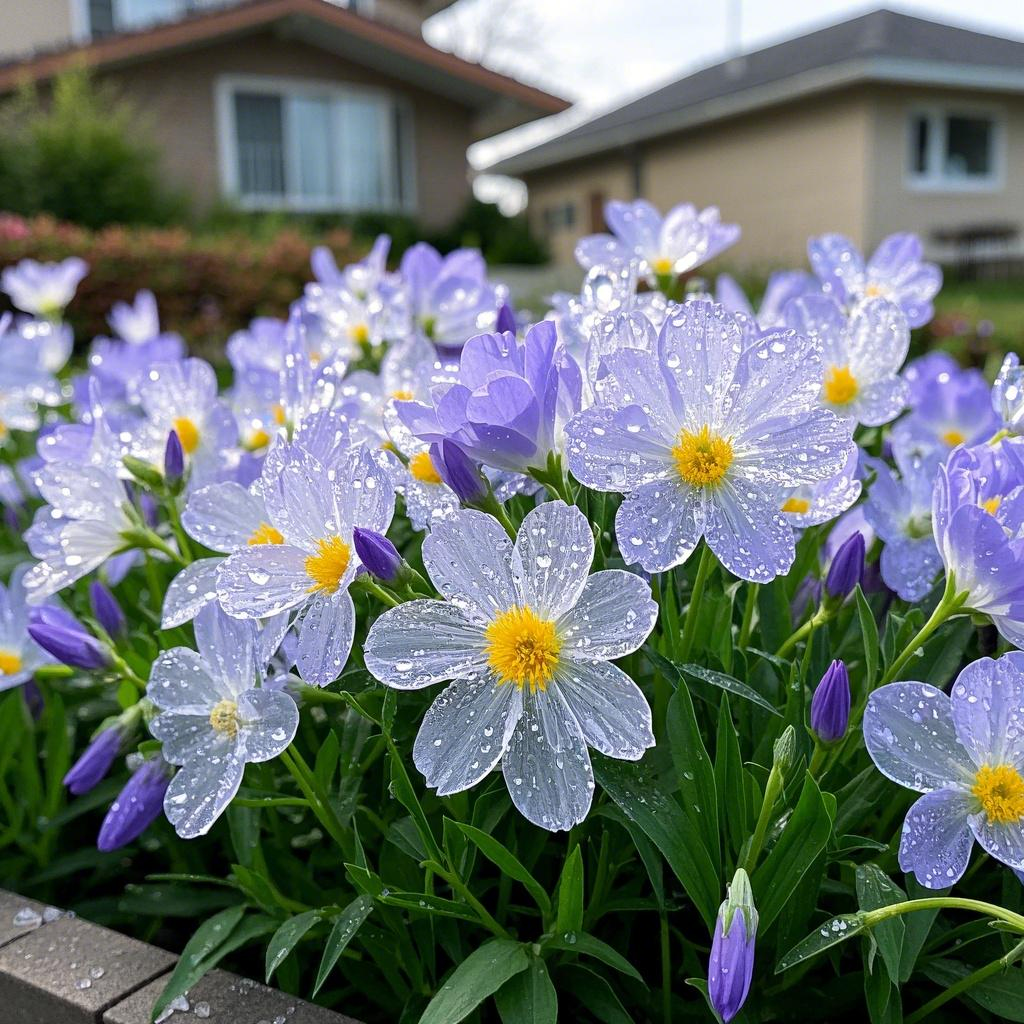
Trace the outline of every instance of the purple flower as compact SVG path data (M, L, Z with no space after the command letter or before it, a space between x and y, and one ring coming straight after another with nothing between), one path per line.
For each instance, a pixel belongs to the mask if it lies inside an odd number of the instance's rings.
M480 501L486 496L487 483L477 464L473 462L459 446L450 440L443 439L431 446L430 456L437 473L464 505L472 505Z
M759 308L755 313L746 295L733 277L727 274L720 274L716 279L715 300L731 312L742 313L754 319L762 330L784 326L783 314L786 306L792 299L807 295L812 295L820 291L820 285L813 276L804 271L780 271L770 274Z
M885 238L865 265L862 255L850 239L840 234L826 234L809 240L808 249L812 269L821 282L823 291L845 307L853 307L864 300L879 297L887 299L901 307L910 327L921 327L933 317L933 306L931 300L941 287L942 273L937 265L923 261L921 240L914 234L899 233Z
M502 302L498 309L495 330L498 334L507 332L515 334L517 329L515 313L511 305L507 302Z
M161 813L165 794L170 781L171 771L167 763L160 756L144 761L131 777L109 809L101 826L97 841L98 850L108 852L121 848L140 836Z
M126 622L124 614L117 600L108 588L98 580L93 580L89 586L89 595L91 608L95 618L110 637L117 638L126 630Z
M854 532L840 547L831 562L825 581L825 589L830 598L841 599L847 597L862 580L865 560L865 538L860 532Z
M784 490L780 502L780 511L789 523L798 528L805 528L832 520L851 507L861 494L862 484L858 477L859 449L853 448L843 468L836 474L824 480Z
M88 271L88 265L78 257L70 257L59 263L41 263L32 259L24 259L15 266L4 269L0 278L0 288L8 294L14 306L30 314L48 319L58 319L73 298L78 285Z
M87 631L77 619L68 612L56 606L45 605L33 610L28 627L29 634L36 643L63 664L86 670L95 670L105 668L110 664L109 654L105 646Z
M569 466L576 478L593 489L627 494L616 516L617 542L627 562L637 561L649 572L662 572L687 560L703 537L725 567L739 577L761 583L788 571L796 553L792 527L780 514L780 493L828 479L843 470L853 449L849 422L820 407L821 352L814 343L791 332L759 333L748 319L708 302L692 301L677 309L662 327L656 351L625 349L607 354L598 404L574 417L566 427Z
M957 448L941 468L935 484L933 504L933 531L941 559L962 608L989 616L1001 634L1014 646L1024 647L1024 539L1020 539L1024 521L1024 439L1006 439L995 447Z
M716 921L708 970L708 995L713 1008L725 1023L731 1021L741 1009L748 995L754 966L756 937L758 919L747 874L741 867L736 873L729 888L727 898L720 906Z
M356 527L353 531L353 546L358 557L370 574L387 582L395 581L402 566L402 558L392 542L386 537L374 531Z
M29 682L37 668L52 661L51 656L33 640L28 628L33 611L29 606L24 580L29 567L23 564L14 570L7 585L0 583L0 692Z
M921 885L933 889L949 887L961 878L967 866L975 839L994 858L1017 870L1024 865L1024 653L1014 651L998 659L981 658L965 667L953 684L950 697L934 687L917 681L897 682L877 689L869 698L863 722L865 744L877 768L895 783L924 794L910 809L904 823L899 853L900 868L914 874Z
M164 452L163 470L165 479L168 483L175 483L180 480L184 472L184 452L177 430L172 429L168 434Z
M1006 428L1015 433L1021 433L1024 426L1024 370L1021 369L1019 357L1016 353L1009 353L1005 358L992 390L992 403L994 411L1000 416Z
M685 273L706 262L736 242L741 234L738 225L721 223L718 209L712 206L700 211L692 204L684 203L673 207L663 218L655 207L644 199L631 202L609 201L605 208L605 219L612 233L587 236L578 241L575 252L578 261L586 270L596 266L637 262L640 273L653 283L656 279Z
M66 774L63 781L73 795L80 796L92 790L107 774L120 749L123 738L122 731L115 726L104 729L96 735L79 758Z
M443 257L430 245L420 242L406 250L400 263L400 273L405 289L414 329L442 348L459 348L469 338L483 330L494 329L497 313L497 292L487 280L485 264L479 251L470 249L456 250Z
M550 455L558 453L560 426L579 408L583 381L578 365L565 352L552 322L544 321L529 328L521 341L511 334L484 334L471 338L463 348L458 383L434 391L434 408L417 402L396 402L399 417L418 438L429 443L453 440L470 457L487 466L517 472L545 469Z
M833 660L815 689L812 699L810 711L810 720L811 728L822 742L829 743L837 741L845 735L849 721L851 702L850 682L847 668L842 660Z
M121 340L132 345L141 345L157 338L160 334L159 314L155 297L151 291L144 289L137 292L133 303L119 302L114 304L108 317L108 322L113 330Z

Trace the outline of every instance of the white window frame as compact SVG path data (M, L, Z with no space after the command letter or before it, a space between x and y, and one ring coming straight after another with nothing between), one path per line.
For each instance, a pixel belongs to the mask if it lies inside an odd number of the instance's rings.
M219 173L222 194L243 209L253 211L332 212L355 213L362 212L415 213L417 209L415 135L412 105L404 98L384 89L312 79L255 75L218 76L214 85L214 97ZM335 102L356 95L387 103L390 116L400 110L403 162L399 169L401 196L389 205L350 205L335 197L315 198L294 194L281 196L241 196L238 175L237 135L234 97L237 92L252 92L280 96L284 102L282 109L286 188L289 178L294 179L295 152L287 114L288 97L324 98ZM394 171L395 151L388 133L383 150L389 173ZM342 107L332 102L331 109L332 124L337 131Z
M1006 119L1004 109L993 106L965 106L944 104L938 105L916 105L906 111L904 136L904 183L909 190L926 192L969 193L997 192L1004 188L1006 165ZM988 175L965 178L947 176L944 172L948 124L949 117L960 117L984 119L991 122L991 166ZM930 128L926 161L930 169L923 173L916 172L913 165L915 143L914 132L916 124L919 119L926 119Z

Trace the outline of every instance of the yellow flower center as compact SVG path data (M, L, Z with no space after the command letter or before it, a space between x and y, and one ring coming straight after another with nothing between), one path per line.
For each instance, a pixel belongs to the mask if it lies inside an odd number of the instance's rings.
M978 770L972 790L988 819L993 823L1004 824L1017 821L1024 817L1024 779L1016 768L1007 764L994 766L984 765Z
M1002 499L999 495L980 503L980 507L993 516L998 512Z
M0 676L4 675L9 676L16 674L21 670L22 660L20 656L12 651L0 649Z
M558 664L561 642L556 633L554 622L540 619L529 606L516 606L499 615L486 629L485 636L489 666L502 684L513 683L521 689L528 684L531 692L544 691Z
M678 443L671 450L679 474L684 481L694 486L714 486L722 480L733 460L733 449L730 441L710 431L707 424L696 433L684 430L680 432Z
M652 269L657 276L666 276L673 272L675 264L673 260L668 258L661 258L654 261L652 265Z
M350 327L349 332L351 340L361 347L365 347L369 344L370 334L368 326L364 323L360 323Z
M391 398L396 400L407 401L413 400L413 393L407 389L399 389L391 392Z
M826 375L823 388L825 400L834 405L845 405L854 400L859 392L859 386L848 366L830 366Z
M194 422L188 417L179 417L173 421L173 426L181 444L183 451L187 454L192 454L198 446L200 441L200 432Z
M883 296L887 294L888 290L885 286L874 283L869 283L865 289L865 297L872 298Z
M272 406L272 413L275 423L279 426L285 425L287 418L286 410L282 404L277 403Z
M234 739L238 731L238 707L235 702L227 699L223 699L215 705L210 714L209 721L211 726L215 732L225 735L230 739Z
M796 497L789 497L781 507L781 512L800 514L806 513L809 509L810 503L807 499Z
M308 556L305 560L305 569L313 583L308 592L320 591L331 595L336 592L349 565L351 556L350 548L338 535L318 540L317 545L318 549L316 554Z
M951 429L942 434L942 440L952 448L964 443L966 439L964 434L960 431L955 429Z
M265 522L261 522L259 526L255 529L246 544L252 546L271 544L275 544L279 545L284 543L284 538L280 531L271 525Z
M0 420L0 442L6 437L8 433L8 429L6 425Z
M421 482L431 484L440 484L442 480L435 467L428 451L423 451L413 456L409 463L409 470L414 479Z
M322 361L322 354L318 351L310 351L309 357L309 361L312 368L316 369Z
M270 435L264 430L258 429L250 433L247 444L247 448L252 451L258 450L268 445L270 441Z

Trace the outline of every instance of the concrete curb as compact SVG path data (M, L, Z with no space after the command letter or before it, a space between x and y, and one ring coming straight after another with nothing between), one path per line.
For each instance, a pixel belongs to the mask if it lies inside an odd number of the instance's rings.
M177 960L172 954L18 895L0 889L0 1018L4 1024L149 1024L151 1010ZM164 1019L169 1024L187 1024L208 1019L213 1024L359 1024L349 1018L224 971L212 970Z

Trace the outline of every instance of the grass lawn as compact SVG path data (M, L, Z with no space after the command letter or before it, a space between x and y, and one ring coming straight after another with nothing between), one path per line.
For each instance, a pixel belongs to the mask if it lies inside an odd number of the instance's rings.
M961 281L948 279L936 300L936 316L929 331L931 346L948 350L962 362L982 366L990 377L994 376L1003 355L1008 351L1024 352L1024 280Z

